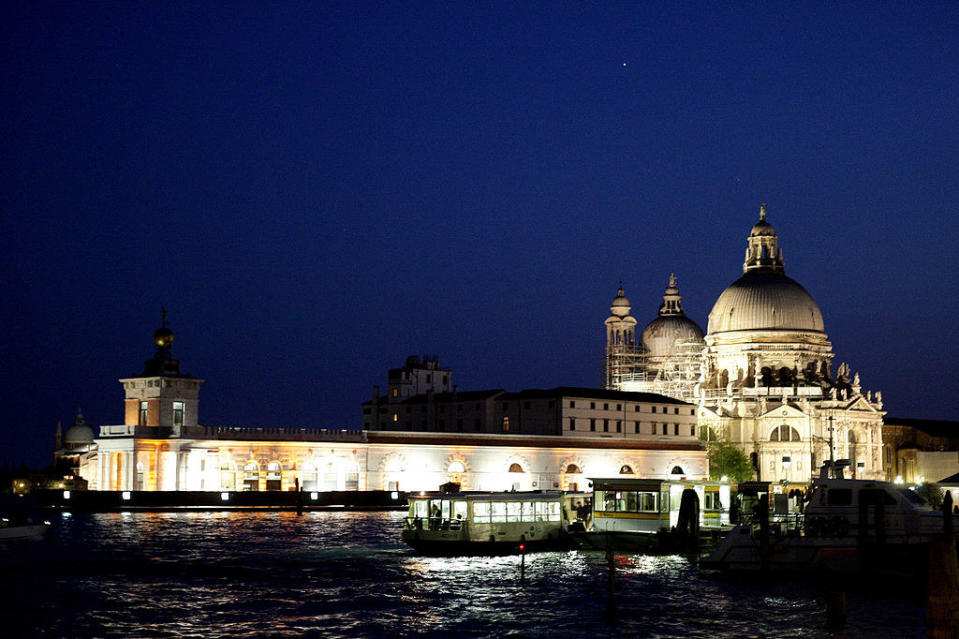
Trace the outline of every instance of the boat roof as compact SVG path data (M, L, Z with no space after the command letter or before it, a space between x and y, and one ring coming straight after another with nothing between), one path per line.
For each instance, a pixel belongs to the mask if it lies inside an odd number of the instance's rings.
M565 496L574 497L587 497L592 494L588 492L540 491L506 491L502 492L488 491L471 491L450 493L436 491L415 493L408 495L408 500L443 499L453 499L473 501L501 501L516 500L520 501L539 500L556 500Z

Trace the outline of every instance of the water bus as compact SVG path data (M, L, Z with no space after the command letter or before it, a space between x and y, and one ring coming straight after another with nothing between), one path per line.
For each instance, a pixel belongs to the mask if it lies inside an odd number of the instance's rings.
M588 516L588 507L584 508L590 497L589 493L550 491L528 492L467 492L451 493L431 492L408 495L409 509L402 532L404 542L421 552L444 554L505 554L523 551L559 549L574 547L566 530L572 526L584 530L586 525L581 518Z
M580 547L586 549L612 549L628 551L672 551L691 544L695 547L701 532L709 536L731 529L730 512L733 496L731 486L726 482L620 478L593 478L592 517L590 530L574 533L573 537Z
M709 555L701 561L701 567L740 572L771 570L790 572L876 572L910 576L926 565L929 543L947 530L954 531L959 523L951 520L956 516L936 510L909 488L878 480L855 480L829 476L825 470L819 479L814 480L802 514L772 514L766 501L727 534Z

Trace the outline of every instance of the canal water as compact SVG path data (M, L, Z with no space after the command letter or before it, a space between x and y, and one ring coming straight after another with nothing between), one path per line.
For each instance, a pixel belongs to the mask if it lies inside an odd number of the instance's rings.
M602 553L563 552L527 555L525 583L520 580L520 557L480 558L430 558L416 555L399 541L402 512L308 512L304 513L254 512L203 512L76 514L55 519L48 540L0 550L0 637L580 637L884 637L925 637L922 590L891 584L854 584L847 589L848 620L842 632L827 631L824 590L843 582L733 580L700 573L695 564L681 557L617 556L616 597L609 598L606 560Z

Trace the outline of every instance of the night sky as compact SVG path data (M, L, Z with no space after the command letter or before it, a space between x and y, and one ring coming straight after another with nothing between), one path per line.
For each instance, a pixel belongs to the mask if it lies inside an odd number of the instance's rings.
M200 393L202 425L359 427L361 402L410 354L436 354L461 389L599 386L607 308L621 280L641 326L655 317L669 273L676 272L687 313L702 326L719 293L740 275L748 232L763 201L781 240L787 272L819 302L838 363L848 361L867 389L882 391L890 415L959 420L958 350L954 325L959 314L959 3L940 3L529 3L304 3L6 2L0 10L0 231L2 406L0 462L47 464L58 419L68 426L79 406L93 425L123 422L120 377L141 372L165 305L182 370L207 380Z

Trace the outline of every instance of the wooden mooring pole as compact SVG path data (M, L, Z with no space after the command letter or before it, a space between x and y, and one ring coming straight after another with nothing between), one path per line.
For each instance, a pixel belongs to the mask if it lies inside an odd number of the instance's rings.
M943 516L943 534L930 542L929 553L927 615L927 636L931 639L953 639L959 636L959 565L957 565L956 542L953 532L952 498L950 492L946 492L942 508Z

